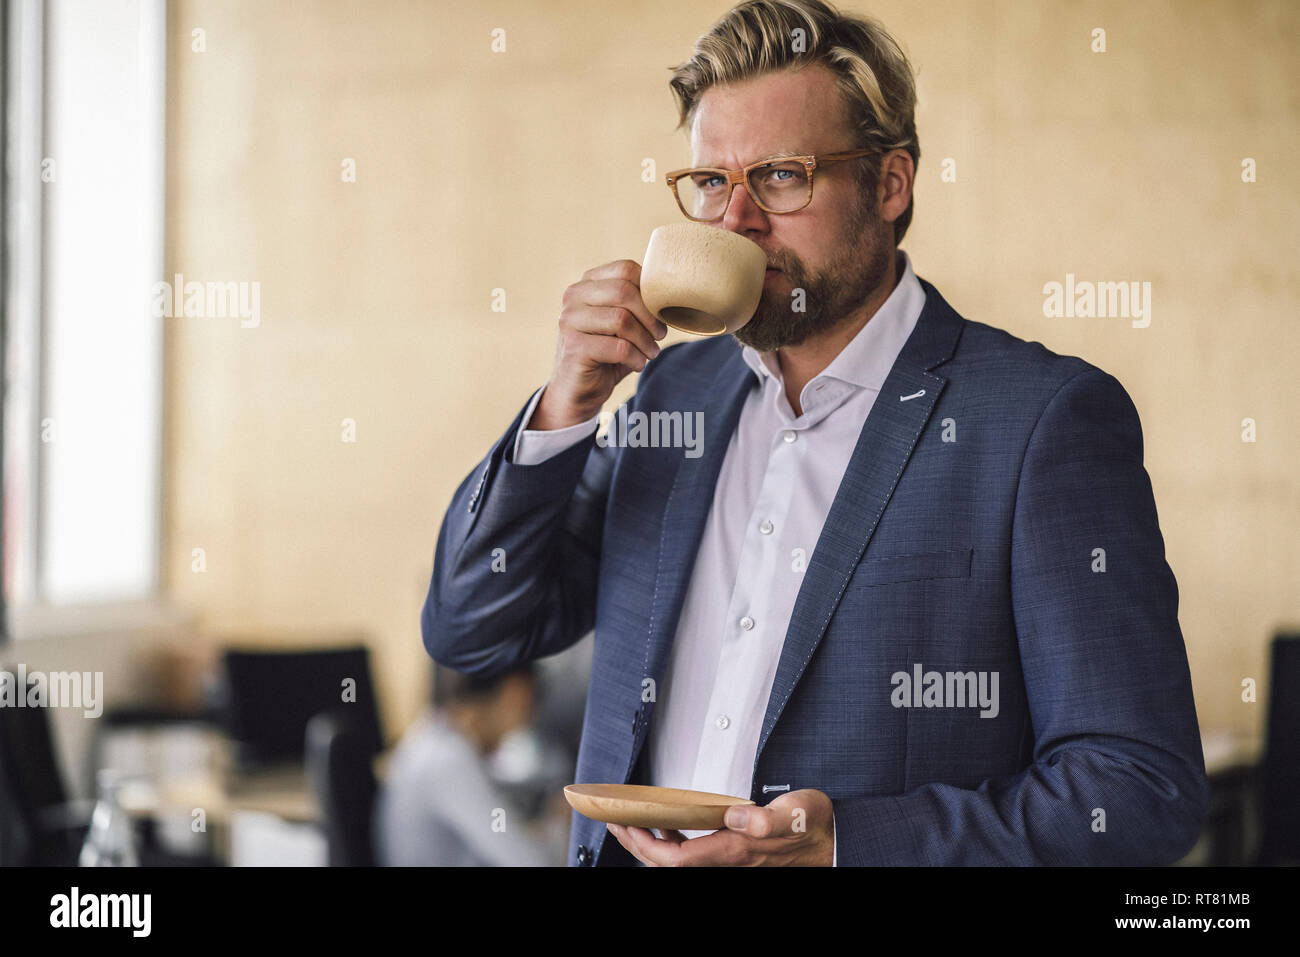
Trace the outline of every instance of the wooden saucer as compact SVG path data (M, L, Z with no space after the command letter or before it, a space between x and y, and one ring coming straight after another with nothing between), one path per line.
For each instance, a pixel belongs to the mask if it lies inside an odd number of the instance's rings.
M601 784L572 784L564 788L565 797L575 811L593 820L643 828L703 830L721 829L726 808L737 805L754 805L752 800L720 794L681 789L639 785Z

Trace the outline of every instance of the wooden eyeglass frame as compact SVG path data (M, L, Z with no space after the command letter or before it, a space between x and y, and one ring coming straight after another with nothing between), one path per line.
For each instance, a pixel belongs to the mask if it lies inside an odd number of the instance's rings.
M725 215L736 186L741 184L758 207L768 213L777 215L800 211L810 204L813 190L814 170L822 165L871 155L877 151L868 148L830 153L819 156L813 154L767 158L736 170L708 167L679 169L665 174L665 180L679 208L688 219L698 222L713 222ZM761 167L799 161L805 168L808 176L807 197L802 205L794 209L781 211L770 209L755 194L748 184L748 177L751 172ZM715 173L725 177L728 187L727 199L721 215L710 219L701 219L687 212L677 191L677 181L684 176L703 172Z

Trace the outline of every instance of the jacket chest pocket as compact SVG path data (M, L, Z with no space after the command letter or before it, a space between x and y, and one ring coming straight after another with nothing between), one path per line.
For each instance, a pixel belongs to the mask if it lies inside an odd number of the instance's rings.
M898 582L970 578L974 549L968 548L944 550L865 558L857 567L848 584L849 588L866 587Z

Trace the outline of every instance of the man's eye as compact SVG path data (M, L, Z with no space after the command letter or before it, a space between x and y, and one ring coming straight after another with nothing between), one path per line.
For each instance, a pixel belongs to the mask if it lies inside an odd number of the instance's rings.
M701 189L715 189L720 187L724 182L723 177L715 176L702 176L695 179L696 186Z
M766 168L760 172L761 178L766 185L777 186L788 186L801 180L804 176L799 169L786 166Z

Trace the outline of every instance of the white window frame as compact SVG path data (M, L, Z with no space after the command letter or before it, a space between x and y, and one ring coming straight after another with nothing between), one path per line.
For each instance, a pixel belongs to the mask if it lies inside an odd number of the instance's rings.
M18 639L83 629L96 619L153 618L160 584L163 378L163 321L150 314L151 287L164 275L165 0L9 0L8 21L6 250L10 267L5 290L8 331L5 455L22 464L5 463L6 484L22 481L27 487L17 529L9 529L10 631ZM42 181L45 160L53 160L54 180Z

